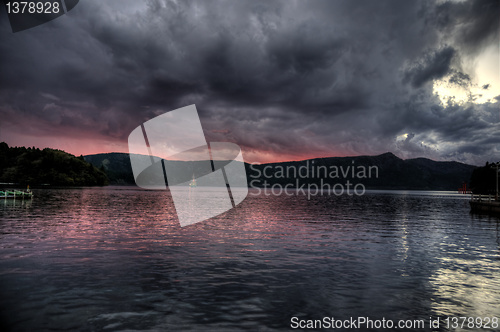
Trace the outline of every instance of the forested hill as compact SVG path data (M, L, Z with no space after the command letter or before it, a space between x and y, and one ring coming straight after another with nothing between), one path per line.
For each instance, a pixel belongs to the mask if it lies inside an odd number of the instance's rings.
M77 157L63 151L48 148L41 150L37 148L15 147L10 147L4 142L0 142L0 183L14 183L20 185L41 185L64 186L100 186L109 184L106 174L101 170L86 162L82 156Z

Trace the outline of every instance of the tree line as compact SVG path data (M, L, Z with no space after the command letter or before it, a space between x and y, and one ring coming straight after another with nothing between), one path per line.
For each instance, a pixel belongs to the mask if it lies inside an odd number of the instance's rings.
M489 194L494 195L496 191L496 168L494 163L490 164L489 162L486 162L485 166L476 168L471 175L470 186L474 194Z
M34 147L10 147L4 142L0 142L0 182L5 183L14 183L25 186L30 185L73 186L101 186L109 184L105 173L84 160L83 156L77 157L63 151L54 149L46 148L42 150Z

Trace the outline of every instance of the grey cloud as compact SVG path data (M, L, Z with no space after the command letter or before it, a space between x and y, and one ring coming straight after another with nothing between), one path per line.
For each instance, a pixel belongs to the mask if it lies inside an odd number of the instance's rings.
M451 71L453 72L451 76L448 81L449 83L463 87L469 87L471 84L471 80L470 76L461 72L455 71Z
M476 0L474 1L463 1L457 2L451 1L447 1L437 6L432 19L437 28L453 38L458 46L464 51L471 53L476 53L486 46L491 45L491 43L498 42L499 34L499 24L500 2L496 0Z
M450 72L450 67L452 59L456 52L452 47L448 46L439 50L427 52L418 60L408 68L404 76L404 81L409 82L416 88L420 87L424 84L435 79L439 79L446 75Z

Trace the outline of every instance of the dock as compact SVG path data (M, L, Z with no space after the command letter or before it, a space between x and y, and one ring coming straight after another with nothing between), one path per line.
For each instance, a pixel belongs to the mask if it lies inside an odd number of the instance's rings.
M4 191L0 191L0 199L18 199L33 198L33 193L29 190L25 191L17 190L6 190Z
M485 213L496 214L500 215L500 202L495 195L488 195L472 194L470 202L471 212L476 212Z

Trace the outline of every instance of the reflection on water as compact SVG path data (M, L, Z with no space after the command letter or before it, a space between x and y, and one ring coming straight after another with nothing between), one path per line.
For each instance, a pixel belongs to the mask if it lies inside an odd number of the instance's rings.
M237 208L204 222L180 228L169 192L147 191L129 187L110 187L93 189L39 190L32 202L0 202L0 322L0 330L102 330L136 329L141 330L195 330L206 329L229 330L288 330L293 316L305 319L368 317L372 319L425 319L449 316L500 316L500 247L498 218L469 214L467 197L444 192L369 192L364 196L316 196L309 200L301 194L280 197L250 194Z
M498 278L499 256L500 245L498 241L499 227L498 221L492 231L492 241L496 234L496 245L488 246L479 238L472 236L465 230L461 232L457 230L445 236L437 245L440 251L438 268L434 272L430 280L435 289L435 297L440 300L433 303L434 310L441 315L452 316L482 317L491 312L493 308L497 308L496 315L498 315L500 288L500 278ZM468 227L482 227L482 220L474 220L478 223L473 223Z
M28 199L20 199L18 198L14 199L8 198L10 199L2 198L0 196L0 206L4 206L2 207L7 208L13 207L18 208L27 207L25 208L31 207L32 203L32 198Z

